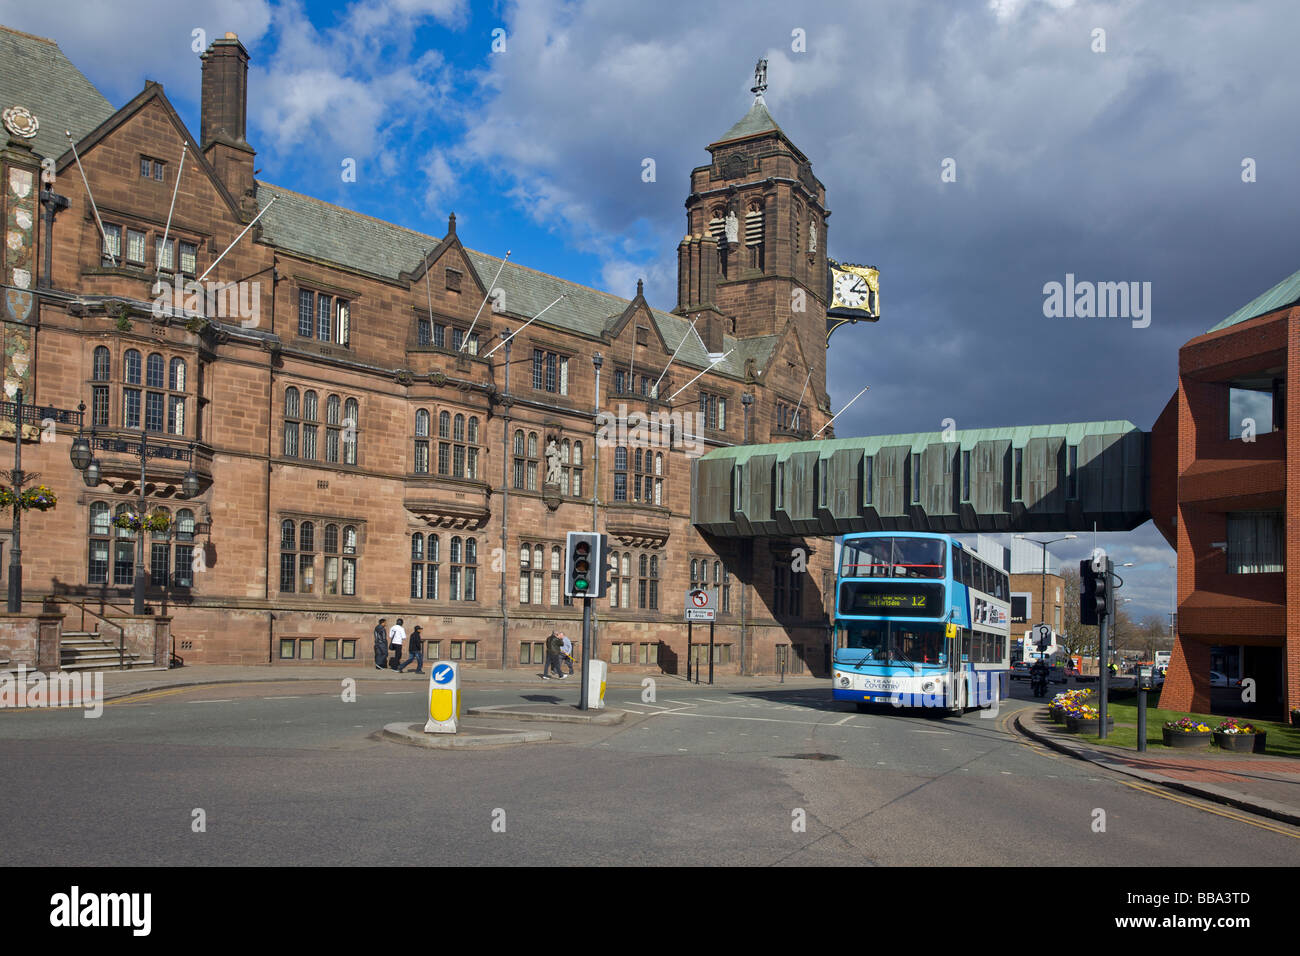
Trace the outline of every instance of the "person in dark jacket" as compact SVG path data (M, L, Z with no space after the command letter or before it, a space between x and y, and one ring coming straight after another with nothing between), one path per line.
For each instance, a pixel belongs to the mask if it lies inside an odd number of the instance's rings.
M374 630L374 642L375 664L376 669L385 670L386 666L388 653L386 619L380 619Z
M556 632L552 631L548 637L545 645L546 657L543 679L551 679L550 674L553 669L558 679L565 679L565 675L561 673L560 658L562 647L562 643Z
M403 672L405 668L415 661L416 665L415 674L422 674L423 655L422 648L422 627L417 625L413 629L408 639L409 647L409 657L398 669L399 674Z

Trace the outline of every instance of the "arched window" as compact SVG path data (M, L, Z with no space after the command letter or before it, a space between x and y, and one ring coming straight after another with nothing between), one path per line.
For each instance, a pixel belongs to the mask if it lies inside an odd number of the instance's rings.
M169 376L169 389L172 391L178 391L182 392L186 390L186 363L181 358L173 358L170 363Z
M175 538L176 542L173 566L173 586L181 588L192 588L194 583L194 547L195 523L194 512L187 508L177 510L175 528Z
M110 511L108 504L103 502L93 502L90 509L88 583L93 584L106 584L108 579L111 528Z
M291 386L286 389L285 396L284 448L283 453L286 457L298 457L299 452L300 404L300 396L297 388Z
M538 437L536 432L530 432L528 436L528 458L538 458Z
M326 462L339 463L339 457L341 432L339 427L328 427L340 425L340 415L341 403L338 395L331 394L327 397L326 408L326 437L325 458Z
M659 595L658 591L659 583L659 569L657 556L651 556L649 570L649 589L648 608L654 610L658 610L659 602Z
M146 367L146 387L160 389L164 388L164 359L159 353L153 353L148 356Z
M417 474L427 474L429 470L429 444L428 439L431 420L430 413L425 409L417 409L415 417L415 433L413 471Z
M304 521L299 528L299 533L300 551L311 552L315 551L314 542L314 523L309 521Z
M451 418L450 413L446 411L442 411L439 415L439 423L438 434L440 438L450 438L450 424Z
M156 531L152 534L153 539L149 544L149 587L158 588L165 588L168 583L172 566L172 532L168 531ZM170 517L173 511L161 507L154 512Z
M127 529L117 528L117 539L113 544L113 583L117 586L128 586L134 584L135 562L134 532ZM115 517L127 513L134 513L134 506L121 502L115 509Z
M573 447L573 465L580 468L583 464L583 449L582 442L576 440Z
M514 454L522 457L525 453L524 438L524 434L522 430L518 430L514 433L513 446Z
M424 571L422 563L424 559L424 539L423 534L417 532L412 535L411 542L410 556L412 562L410 595L411 599L419 599L424 597Z
M615 450L614 463L614 501L628 501L628 478L627 473L628 455L626 446L617 446Z
M309 390L304 393L302 415L303 420L301 452L304 459L313 460L317 459L317 439L318 427L315 423L318 418L318 400L316 391Z
M314 524L309 521L303 521L299 528L299 553L298 557L299 587L299 593L314 593L314 563L315 559L314 532Z
M343 552L341 578L341 591L343 595L348 596L355 595L356 591L357 540L357 532L354 526L348 525L343 528Z
M124 354L124 380L127 385L141 385L141 353L134 349L129 349Z
M291 551L296 550L295 544L296 538L296 527L293 521L289 520L283 520L281 528L281 549Z
M613 578L610 582L609 590L610 608L619 608L619 581L618 577L619 561L619 553L615 551L610 553L610 561L613 568Z
M92 377L94 381L109 381L111 376L111 357L108 347L100 346L93 351L93 368Z
M566 465L570 464L571 458L571 445L569 440L565 439L560 445L560 458L561 464Z
M454 418L453 427L453 440L459 442L465 441L465 416L461 414L457 414Z
M430 416L428 411L424 409L418 409L416 413L415 422L415 433L417 437L428 437L430 424Z
M745 232L745 244L748 255L749 267L763 272L765 263L764 254L764 212L762 200L754 200L749 203L746 213L744 226Z
M345 464L356 465L358 460L358 439L357 434L359 427L359 406L357 400L352 397L345 401L342 440Z
M475 416L471 416L468 421L468 428L467 441L472 444L476 444L479 440L479 419Z

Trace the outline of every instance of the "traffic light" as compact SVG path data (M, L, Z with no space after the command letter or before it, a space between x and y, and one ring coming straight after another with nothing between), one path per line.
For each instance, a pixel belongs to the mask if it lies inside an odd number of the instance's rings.
M1095 572L1095 585L1094 589L1095 607L1097 616L1114 617L1115 603L1113 568L1113 561L1108 557L1105 562L1105 569L1100 572Z
M1096 572L1094 572L1091 559L1084 559L1080 564L1080 624L1095 627L1098 623L1096 597Z
M564 596L571 598L598 598L604 596L607 590L607 576L608 550L606 535L590 532L568 532L566 536L566 553L564 587Z

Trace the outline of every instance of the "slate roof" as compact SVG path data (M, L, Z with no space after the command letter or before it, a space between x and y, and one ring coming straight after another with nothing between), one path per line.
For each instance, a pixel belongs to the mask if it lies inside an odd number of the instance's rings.
M1246 321L1275 310L1295 304L1300 301L1300 271L1297 271L1223 320L1208 331L1215 332Z
M721 143L736 139L761 133L774 131L785 135L768 110L763 99L760 95L755 100L747 114L721 137L715 143Z
M257 182L258 207L265 207L274 195L276 202L259 221L264 240L284 249L361 270L393 281L401 272L415 272L424 256L440 244L442 240L266 183ZM613 326L632 301L534 270L509 261L497 282L505 291L505 307L512 314L534 316L563 293L568 295L535 324L597 337ZM724 335L724 350L732 353L714 368L719 374L742 378L746 359L754 358L760 370L764 367L779 337L767 336L741 340ZM671 354L689 332L690 320L652 308L649 312ZM709 365L708 354L698 336L692 332L673 363L699 370ZM490 284L501 265L501 259L468 248L464 250L483 284Z
M110 103L67 58L55 42L0 26L0 110L22 105L36 116L39 126L36 136L27 141L33 150L44 157L59 157L70 148L63 132L70 130L75 140L80 140L116 112ZM1 130L0 143L9 137L8 130Z

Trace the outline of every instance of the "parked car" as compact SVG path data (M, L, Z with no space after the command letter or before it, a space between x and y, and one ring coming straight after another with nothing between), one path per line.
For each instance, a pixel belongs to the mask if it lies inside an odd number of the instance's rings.
M1210 674L1211 678L1210 682L1212 687L1227 687L1231 685L1227 677L1221 673L1216 671L1211 671Z
M1010 677L1011 680L1030 680L1030 663L1025 661L1018 661L1011 664Z

